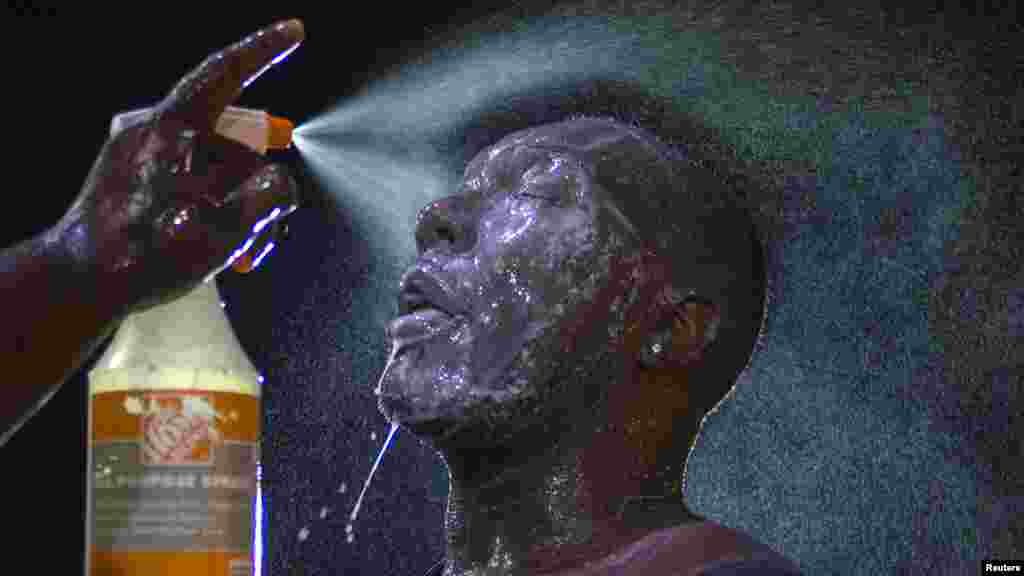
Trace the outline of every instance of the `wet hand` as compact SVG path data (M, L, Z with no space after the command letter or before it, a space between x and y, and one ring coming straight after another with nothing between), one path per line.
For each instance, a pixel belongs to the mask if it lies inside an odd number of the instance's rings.
M298 46L305 37L301 23L295 20L272 25L214 54L179 81L145 121L122 131L107 141L92 168L81 193L55 229L56 236L75 260L98 271L104 290L116 291L129 312L175 298L249 253L251 258L264 257L269 235L280 229L280 220L296 209L298 200L295 182L280 165L267 165L264 158L243 145L213 132L217 120L248 84Z

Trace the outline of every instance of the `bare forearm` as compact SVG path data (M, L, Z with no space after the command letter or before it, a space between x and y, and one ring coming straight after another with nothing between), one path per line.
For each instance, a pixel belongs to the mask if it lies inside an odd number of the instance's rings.
M98 274L88 265L71 257L59 244L42 235L0 252L0 291L3 295L4 326L0 333L0 360L4 367L4 375L0 380L0 447L27 418L34 414L116 326L122 306L111 286L104 287Z

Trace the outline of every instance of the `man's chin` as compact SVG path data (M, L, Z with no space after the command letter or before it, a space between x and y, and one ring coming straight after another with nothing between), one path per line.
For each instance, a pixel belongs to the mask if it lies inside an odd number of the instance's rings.
M401 424L414 418L415 414L412 403L403 398L392 395L378 395L377 401L378 409L389 421Z
M397 423L416 436L428 440L443 440L452 436L458 429L458 425L455 420L443 418L435 418L431 419L423 419L400 422Z

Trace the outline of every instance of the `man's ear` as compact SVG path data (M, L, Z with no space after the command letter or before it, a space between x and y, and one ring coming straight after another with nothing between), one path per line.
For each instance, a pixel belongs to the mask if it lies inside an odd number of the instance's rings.
M702 354L717 338L721 318L719 308L712 301L696 295L691 295L675 308L680 322L685 328L688 348L697 354Z
M639 361L644 368L666 367L670 365L683 366L700 360L708 347L717 337L720 320L719 308L710 300L694 294L681 298L670 292L660 310L660 315L641 347Z

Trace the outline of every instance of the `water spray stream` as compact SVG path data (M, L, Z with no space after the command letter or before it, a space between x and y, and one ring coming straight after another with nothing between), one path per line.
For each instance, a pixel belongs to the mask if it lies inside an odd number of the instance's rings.
M569 14L557 11L528 21L480 24L459 34L459 40L402 67L393 75L372 83L359 94L306 121L294 131L294 143L312 175L360 229L365 231L373 254L380 261L404 269L415 255L413 236L416 212L431 201L454 192L463 167L448 148L458 149L466 144L461 129L485 112L503 109L523 94L544 92L547 88L595 78L619 80L651 88L654 93L674 95L683 109L692 108L703 83L712 42L692 24L696 16L653 10L645 14L614 17L589 12L585 7L574 7Z

